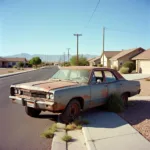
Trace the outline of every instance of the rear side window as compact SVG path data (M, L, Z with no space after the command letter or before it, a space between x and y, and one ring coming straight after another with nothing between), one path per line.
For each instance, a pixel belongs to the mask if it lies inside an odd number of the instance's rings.
M114 76L112 72L108 71L104 71L105 77L105 82L109 83L114 82L117 80L115 76Z

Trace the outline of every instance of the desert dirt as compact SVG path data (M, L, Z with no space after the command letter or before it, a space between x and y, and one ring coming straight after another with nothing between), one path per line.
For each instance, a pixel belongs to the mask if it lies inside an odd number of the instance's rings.
M149 141L150 141L150 99L148 100L144 100L140 99L142 100L129 100L129 105L128 109L124 111L125 112L118 114L123 118L130 124L141 134ZM150 81L145 81L145 79L141 80L139 80L141 84L141 94L140 92L139 96L150 96Z

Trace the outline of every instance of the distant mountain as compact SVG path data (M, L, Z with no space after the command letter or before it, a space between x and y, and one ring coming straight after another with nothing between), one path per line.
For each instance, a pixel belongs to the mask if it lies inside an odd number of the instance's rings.
M36 57L37 56L41 58L43 60L41 61L54 62L63 62L64 60L64 55L49 55L37 54L31 55L27 53L20 53L22 54L17 54L9 56L5 56L8 57L18 57L27 58L25 59L29 60L33 57ZM97 56L98 55L83 54L83 56L87 58L87 59L92 58ZM66 55L65 58L66 61L68 61L68 55ZM70 55L70 59L72 56L73 55Z

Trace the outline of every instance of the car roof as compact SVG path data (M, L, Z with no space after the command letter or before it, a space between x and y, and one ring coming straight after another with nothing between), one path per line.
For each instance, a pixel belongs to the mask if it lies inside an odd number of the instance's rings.
M78 70L110 70L110 71L114 69L112 69L103 67L99 67L87 66L71 66L67 67L60 67L60 69L65 69Z

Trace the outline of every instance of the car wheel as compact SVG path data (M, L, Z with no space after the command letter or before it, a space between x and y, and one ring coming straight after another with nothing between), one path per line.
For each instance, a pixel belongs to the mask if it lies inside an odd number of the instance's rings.
M36 109L29 107L25 106L25 110L26 114L32 117L38 117L41 112L41 110Z
M70 101L65 110L62 114L61 117L60 116L62 122L67 123L71 122L76 119L79 115L81 110L81 106L79 102L80 101L75 100L71 100L73 101Z
M128 94L126 93L122 95L121 98L123 102L124 107L127 108L128 106Z

